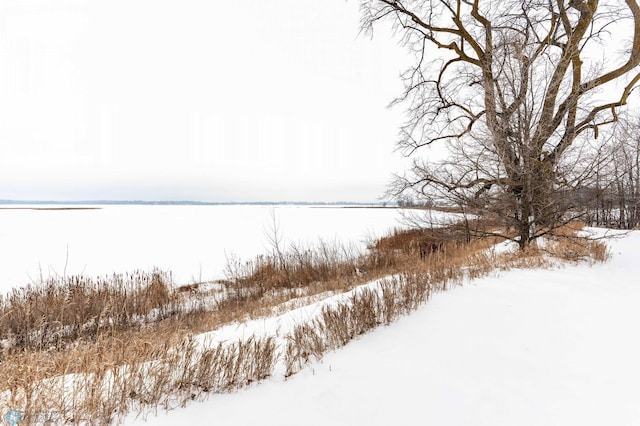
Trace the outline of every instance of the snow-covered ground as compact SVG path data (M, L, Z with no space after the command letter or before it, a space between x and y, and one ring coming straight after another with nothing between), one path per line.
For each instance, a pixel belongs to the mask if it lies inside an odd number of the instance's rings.
M493 425L640 425L640 341L637 328L640 323L640 232L636 231L620 239L609 241L613 256L607 264L568 266L554 270L514 270L474 281L435 296L419 310L389 326L380 328L316 362L285 381L281 375L232 394L210 396L208 400L143 419L132 416L126 419L126 424L255 425Z
M264 382L229 395L210 395L208 400L143 418L126 417L125 424L316 425L387 425L392 424L479 425L640 425L640 341L636 333L640 318L640 232L632 232L623 238L609 241L613 256L607 264L568 266L554 270L514 270L470 282L435 296L417 311L387 327L380 328L313 363L285 381L280 371ZM369 236L380 235L399 225L396 209L352 209L281 206L106 206L98 210L45 211L27 210L0 210L0 291L38 278L39 273L100 275L156 267L174 272L177 283L221 277L228 253L247 259L269 248L268 237L273 210L285 241L313 242L320 238L355 243L362 247ZM337 296L283 316L229 327L208 334L207 339L232 339L256 332L283 335L292 324L312 317L322 303L333 303Z
M272 214L278 224L283 242L314 243L318 241L352 243L363 249L368 238L382 235L399 225L400 214L397 209L293 206L250 206L245 205L213 206L102 206L95 210L37 210L0 208L0 292L16 286L36 281L42 276L84 274L90 276L106 275L157 268L173 272L175 281L180 284L223 277L227 256L234 255L240 259L247 260L270 249L268 235L272 234Z

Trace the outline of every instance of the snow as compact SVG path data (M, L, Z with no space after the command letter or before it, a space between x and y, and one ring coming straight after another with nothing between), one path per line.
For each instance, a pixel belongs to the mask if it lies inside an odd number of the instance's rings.
M637 337L637 326L640 322L640 231L633 231L608 241L613 256L609 263L570 265L551 270L504 270L433 296L431 300L414 313L359 338L285 380L281 367L270 379L230 394L211 394L207 400L145 417L132 414L123 419L126 425L213 424L254 425L357 425L421 424L444 425L640 425L640 341ZM268 236L272 211L279 223L284 242L310 243L317 240L351 242L362 249L368 239L400 225L395 209L356 209L280 206L105 206L97 210L0 210L1 292L46 274L76 274L101 275L155 267L173 271L177 283L220 277L230 252L244 260L269 249ZM228 326L197 337L202 342L231 341L255 334L283 336L296 324L310 319L324 307L349 296L328 294L326 298L283 315ZM506 244L495 249L496 253L510 249ZM595 236L605 231L592 229Z
M363 250L368 239L385 234L400 225L398 209L321 207L284 205L276 206L235 205L193 206L184 205L172 206L113 206L109 205L93 210L37 210L0 208L0 257L3 261L0 270L0 291L33 282L43 277L82 274L93 277L157 268L173 272L174 280L179 284L223 278L227 257L233 255L242 260L247 260L270 249L268 236L272 234L272 213L278 225L284 244L295 243L306 244L317 243L320 238L329 243L350 243Z
M435 296L417 311L386 327L379 328L305 368L285 381L281 374L232 394L212 395L205 401L144 418L131 415L124 422L131 425L216 424L251 425L365 425L414 424L449 425L640 425L640 341L637 337L637 326L640 322L640 264L640 231L635 231L610 241L612 258L607 264L566 266L552 270L514 270L475 280ZM263 332L271 332L286 320L286 316L263 320ZM255 332L261 325L255 323L236 327L236 333ZM318 308L316 304L293 313L299 320ZM230 338L235 333L227 328L218 337Z

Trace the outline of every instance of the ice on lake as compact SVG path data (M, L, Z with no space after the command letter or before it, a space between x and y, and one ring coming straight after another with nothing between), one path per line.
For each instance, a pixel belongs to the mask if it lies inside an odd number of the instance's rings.
M99 276L157 268L172 272L175 282L180 284L223 277L227 257L233 255L241 259L248 259L270 250L269 241L275 217L284 244L297 243L308 244L320 241L350 244L362 249L372 237L380 236L401 225L401 217L397 209L385 208L355 208L302 206L210 205L107 205L94 209L63 210L19 209L0 209L0 290L39 281L41 277L83 274L89 276Z

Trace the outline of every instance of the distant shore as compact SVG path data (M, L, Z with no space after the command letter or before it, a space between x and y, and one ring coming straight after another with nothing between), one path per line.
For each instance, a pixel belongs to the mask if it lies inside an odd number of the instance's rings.
M0 206L0 210L40 210L44 211L53 210L98 210L103 208L101 207L88 207L90 206L84 207L10 207Z
M250 205L265 206L276 205L309 206L335 206L339 207L344 206L381 207L386 204L382 202L351 202L347 201L325 202L320 201L316 202L296 201L241 201L235 202L231 201L213 202L189 201L190 200L178 201L153 201L131 200L70 200L62 201L40 200L0 200L0 208L9 208L12 206L18 206L23 207L43 205L50 206L79 206L124 205L166 205L217 206L240 205ZM393 206L392 202L385 205Z

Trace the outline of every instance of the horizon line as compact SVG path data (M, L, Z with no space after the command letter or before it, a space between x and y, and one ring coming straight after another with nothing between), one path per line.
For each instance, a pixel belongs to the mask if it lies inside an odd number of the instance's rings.
M0 205L17 205L21 204L28 205L41 205L50 204L59 205L63 204L72 205L151 205L379 205L396 204L392 202L376 201L367 202L357 201L293 201L289 200L273 201L207 201L185 200L81 200L20 200L0 199Z

